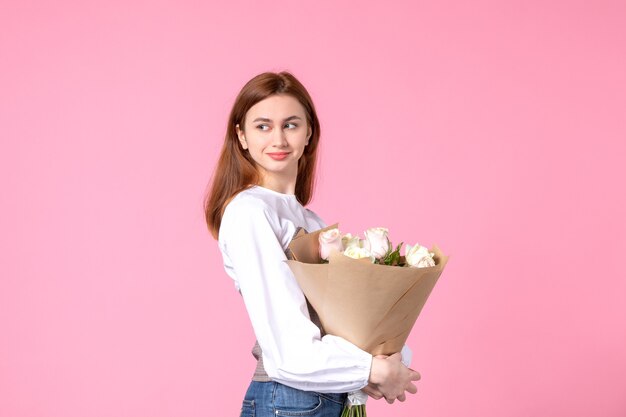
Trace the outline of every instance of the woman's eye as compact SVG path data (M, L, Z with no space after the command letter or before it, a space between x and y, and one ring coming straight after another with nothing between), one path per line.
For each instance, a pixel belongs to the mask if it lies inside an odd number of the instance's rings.
M257 126L257 129L262 130L264 131L269 129L269 126L265 124L262 124Z
M289 129L295 129L297 126L297 124L293 123L289 123L285 124L285 127Z

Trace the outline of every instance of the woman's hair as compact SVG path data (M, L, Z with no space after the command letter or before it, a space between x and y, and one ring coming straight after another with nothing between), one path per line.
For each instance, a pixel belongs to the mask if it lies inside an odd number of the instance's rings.
M279 94L289 95L297 99L305 110L308 124L311 129L311 136L302 156L299 160L295 193L297 200L303 205L308 204L313 193L317 151L320 134L320 124L311 97L303 85L291 74L287 72L274 73L268 72L258 75L250 80L239 92L229 116L225 138L218 162L214 172L210 186L205 198L204 206L207 225L213 237L217 239L224 210L229 201L240 192L260 182L260 177L253 160L248 151L244 150L239 142L236 130L236 125L245 126L245 116L249 109L257 103L271 96Z

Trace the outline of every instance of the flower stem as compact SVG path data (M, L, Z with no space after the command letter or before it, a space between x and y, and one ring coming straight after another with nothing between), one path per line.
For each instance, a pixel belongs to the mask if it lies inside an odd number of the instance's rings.
M365 409L365 404L360 404L358 405L344 406L340 417L367 417L366 408Z

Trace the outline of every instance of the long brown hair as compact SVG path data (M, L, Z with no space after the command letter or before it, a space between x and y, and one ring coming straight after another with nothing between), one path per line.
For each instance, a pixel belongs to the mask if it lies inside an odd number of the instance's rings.
M298 162L298 169L295 190L295 196L302 205L308 204L312 196L314 187L317 152L320 135L320 124L311 97L303 85L289 72L266 72L256 76L246 83L238 95L229 116L225 138L218 162L213 174L209 189L206 195L204 205L207 225L213 237L217 239L224 210L229 201L240 192L260 182L260 177L253 160L249 153L242 148L237 136L236 125L244 126L245 116L249 109L257 103L273 95L284 94L292 96L298 100L305 109L308 124L311 129L309 144L305 147L304 152Z

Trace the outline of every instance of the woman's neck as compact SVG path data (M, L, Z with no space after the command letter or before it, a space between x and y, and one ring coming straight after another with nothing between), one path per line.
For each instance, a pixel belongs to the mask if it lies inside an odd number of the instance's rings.
M259 184L262 187L270 189L279 193L292 195L295 194L295 190L296 182L297 177L292 175L288 177L278 177L274 175L270 176L263 176Z

